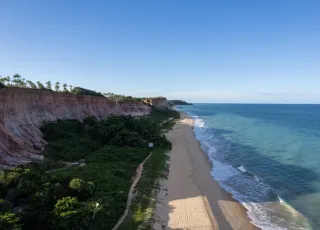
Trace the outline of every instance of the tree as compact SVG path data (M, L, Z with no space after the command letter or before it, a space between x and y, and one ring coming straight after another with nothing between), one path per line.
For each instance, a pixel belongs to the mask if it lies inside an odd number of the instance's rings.
M26 79L24 78L19 81L19 86L22 87L27 87Z
M68 92L67 85L68 87L68 85L64 83L63 86L63 92Z
M37 85L31 81L29 80L25 81L28 83L30 88L35 89L37 88Z
M72 92L73 88L73 87L74 86L70 85L69 84L70 92Z
M8 76L5 78L6 84L7 86L11 86L11 80L10 76Z
M14 74L13 77L12 83L13 82L15 86L20 86L21 82L22 82L21 75L19 74Z
M74 87L72 93L80 95L85 95L96 96L103 97L103 94L99 93L98 93L95 91L79 87Z
M60 82L56 82L55 85L55 91L60 91Z
M39 81L37 81L38 88L40 89L44 89L45 88L43 84Z
M51 81L47 81L46 84L46 88L50 90L52 89L52 86Z
M7 212L5 213L1 213L0 216L0 229L7 230L7 229L14 230L19 230L21 229L21 225L19 217L12 213Z
M81 200L85 200L89 198L94 192L95 187L93 183L91 182L87 182L83 180L78 178L75 178L70 181L69 186L74 192L74 195L78 197Z
M6 78L5 77L1 77L0 80L0 88L5 88Z
M0 83L1 83L5 84L6 80L6 78L5 77L1 77L0 79Z
M64 229L73 230L84 229L88 229L90 222L92 214L89 210L85 205L84 203L78 201L76 198L72 197L63 197L62 199L58 200L54 207L54 220L53 218L54 229Z

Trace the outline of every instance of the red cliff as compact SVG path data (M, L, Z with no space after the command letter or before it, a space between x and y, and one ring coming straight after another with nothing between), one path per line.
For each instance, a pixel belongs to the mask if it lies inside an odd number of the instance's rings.
M100 119L112 114L119 115L123 114L126 115L130 114L134 116L144 115L150 113L150 108L141 102L134 100L130 100L115 102L102 97L98 97L82 95L77 95L66 93L55 92L47 90L38 90L18 88L5 88L0 90L0 165L15 165L28 162L32 160L40 157L41 148L47 143L42 138L42 134L39 128L45 122L51 122L60 119L83 119L89 116L94 116Z

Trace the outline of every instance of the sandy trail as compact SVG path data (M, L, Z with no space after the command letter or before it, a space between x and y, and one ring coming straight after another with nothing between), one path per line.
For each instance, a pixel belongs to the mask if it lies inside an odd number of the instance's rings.
M130 188L128 195L127 203L126 208L123 215L122 216L118 221L117 223L112 230L116 230L122 223L128 214L132 200L133 200L135 188L140 179L142 174L143 168L144 163L147 161L152 154L150 153L138 167L136 171L136 175L134 180Z
M202 151L199 146L199 142L195 138L193 132L193 120L182 114L182 119L167 135L168 140L172 142L172 149L170 153L170 173L168 179L161 181L161 189L158 195L158 201L155 216L156 222L152 228L159 230L167 229L182 230L193 229L200 230L219 229L226 230L232 229L243 230L252 230L257 228L251 224L249 219L246 214L244 207L234 200L229 193L225 192L212 177L210 174L211 166L206 155Z

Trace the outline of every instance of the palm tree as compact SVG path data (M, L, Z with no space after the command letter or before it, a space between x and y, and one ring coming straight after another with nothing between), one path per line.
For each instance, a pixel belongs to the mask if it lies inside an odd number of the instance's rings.
M60 82L56 82L55 85L55 91L59 91L60 89Z
M38 88L40 89L44 89L45 88L43 84L39 81L37 81Z
M13 77L12 83L13 82L15 86L20 86L21 82L21 75L19 74L14 74Z
M19 86L22 87L27 87L26 79L24 78L19 81Z
M52 86L51 81L47 81L46 84L46 88L50 90L52 89Z
M63 92L68 92L67 85L68 87L68 85L64 83L63 86Z
M1 77L0 79L0 83L5 84L6 80L6 78L5 77Z
M27 80L26 82L28 83L30 88L35 89L37 88L37 85L32 82L33 81Z
M5 80L7 83L6 84L7 86L11 86L11 80L10 76L7 76L5 79Z

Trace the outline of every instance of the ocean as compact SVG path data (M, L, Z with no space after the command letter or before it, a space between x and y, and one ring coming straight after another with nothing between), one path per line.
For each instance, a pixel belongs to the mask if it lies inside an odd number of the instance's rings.
M202 148L213 164L211 174L225 190L232 194L234 198L243 204L248 209L248 215L256 226L266 230L285 229L320 229L320 105L233 104L195 104L191 106L177 106L178 110L185 111L194 118L195 122L194 132L196 137L200 142Z

